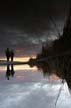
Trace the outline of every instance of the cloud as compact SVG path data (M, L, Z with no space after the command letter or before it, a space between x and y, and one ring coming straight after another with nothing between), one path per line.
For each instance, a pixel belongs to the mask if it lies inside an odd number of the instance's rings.
M31 27L29 24L30 29L28 30L29 29L25 27L22 28L22 29L15 27L17 26L12 27L11 25L0 25L0 51L4 52L2 51L5 49L7 48L5 47L9 47L14 49L14 50L18 49L22 49L24 52L24 54L29 54L36 53L40 52L42 45L42 44L47 43L49 43L49 41L52 41L58 38L58 36L57 32L54 27L54 24L53 24L46 19L47 18L41 18L41 19L40 23L35 24L35 22ZM54 23L56 23L58 28L60 31L61 33L62 31L62 26L63 28L62 23L61 25L57 19L56 22ZM43 19L43 21L41 20ZM26 28L26 30L24 29Z

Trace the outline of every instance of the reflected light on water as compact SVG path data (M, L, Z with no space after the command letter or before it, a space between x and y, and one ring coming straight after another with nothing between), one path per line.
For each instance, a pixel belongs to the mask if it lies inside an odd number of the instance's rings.
M32 72L37 71L37 67L35 66L31 68L29 65L15 65L14 68L15 72L17 70L32 70L34 71ZM7 68L7 66L0 66L0 71L4 70L4 72Z
M19 79L24 79L28 77L24 75L23 75L17 75L16 78Z
M52 74L49 78L51 81L58 80L61 78L56 75L57 74Z
M14 66L14 69L17 70L32 70L36 71L37 69L37 67L35 65L32 69L29 65L17 65L19 66Z

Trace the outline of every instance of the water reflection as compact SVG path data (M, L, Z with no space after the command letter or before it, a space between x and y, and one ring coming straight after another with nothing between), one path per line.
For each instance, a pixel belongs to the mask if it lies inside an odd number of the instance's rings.
M66 81L69 88L70 90L71 88L71 72L70 71L68 72L65 67L63 68L57 68L57 65L56 67L54 66L56 68L52 68L51 65L52 64L50 64L46 61L42 62L39 62L34 65L36 65L38 69L42 70L43 76L46 77L50 77L54 79L54 80L57 79L55 80L62 79L62 83L64 80ZM54 64L53 63L53 65L54 65ZM30 66L31 66L31 65L30 64ZM33 68L33 65L32 66ZM70 70L70 69L69 68L69 70Z
M52 81L53 79L56 80L61 79L66 81L68 85L69 89L71 89L71 73L66 71L66 70L64 67L63 70L59 70L55 68L56 69L51 68L51 65L47 63L49 62L45 61L44 62L40 62L35 64L36 67L37 65L38 70L42 70L43 76L43 77L47 77L51 78ZM6 76L6 78L9 80L12 76L13 78L15 73L14 69L14 65L13 64L11 65L7 65ZM30 70L31 68L32 70L34 66L33 64L32 67L32 69L31 66L29 63L30 68L29 66L29 68ZM24 65L23 66L24 68Z
M12 65L7 65L7 67L6 76L9 81L10 77L14 77L14 73L15 74L13 63Z

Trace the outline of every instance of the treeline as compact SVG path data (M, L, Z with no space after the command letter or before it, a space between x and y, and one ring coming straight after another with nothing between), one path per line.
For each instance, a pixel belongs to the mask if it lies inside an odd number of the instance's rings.
M69 12L67 18L66 25L64 27L62 36L59 36L61 37L57 40L56 40L52 43L52 47L48 47L48 45L42 47L42 49L41 54L37 54L37 58L48 57L49 55L53 55L61 53L68 51L71 51L71 9L70 7Z

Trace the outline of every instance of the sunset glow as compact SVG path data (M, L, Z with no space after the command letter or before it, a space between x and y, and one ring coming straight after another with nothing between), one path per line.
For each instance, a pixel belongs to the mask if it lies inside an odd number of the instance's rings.
M27 61L31 58L36 58L36 55L32 55L31 57L27 56L28 57L14 57L14 61L26 62ZM0 60L6 60L6 58L0 58Z
M31 58L29 57L15 57L14 60L15 61L25 62L29 60Z
M14 70L37 70L37 67L35 65L32 69L29 65L15 65L14 68ZM16 57L15 56L14 61L22 62L26 62L29 61L30 57ZM6 66L0 66L0 70L6 70ZM0 60L6 60L6 58L0 58ZM36 58L36 56L32 56L32 58Z

